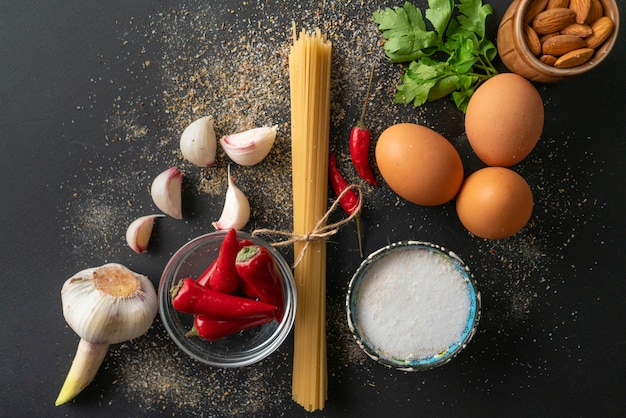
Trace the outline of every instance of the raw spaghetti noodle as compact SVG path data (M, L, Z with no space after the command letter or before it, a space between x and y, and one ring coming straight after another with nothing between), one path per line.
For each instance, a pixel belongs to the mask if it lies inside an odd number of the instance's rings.
M294 233L305 235L316 228L317 223L325 216L327 206L329 141L330 95L331 61L332 45L318 28L312 34L303 30L298 34L294 23L293 28L293 42L289 56L292 151L293 209ZM308 411L323 409L327 394L326 321L326 243L324 239L310 242L294 242L294 254L299 254L308 245L300 261L294 268L298 301L294 329L294 359L292 379L292 398Z

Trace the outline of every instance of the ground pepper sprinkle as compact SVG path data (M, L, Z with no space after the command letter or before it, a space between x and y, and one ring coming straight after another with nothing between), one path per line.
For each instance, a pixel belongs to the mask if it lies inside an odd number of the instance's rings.
M274 2L252 1L205 2L192 0L182 5L167 7L119 22L119 53L95 57L105 63L102 73L92 77L93 90L85 93L88 105L77 107L77 112L108 106L101 137L106 156L84 144L74 172L59 186L71 190L74 198L63 207L62 240L73 249L71 262L94 265L116 260L132 266L156 282L171 253L192 238L212 230L211 223L219 217L226 188L227 156L219 150L215 167L199 169L182 160L177 143L185 126L199 116L213 115L217 137L257 126L278 124L278 135L273 150L258 167L230 167L237 183L251 201L252 213L247 230L262 228L291 230L291 195L289 96L286 60L292 21L306 28L320 27L334 43L331 109L331 149L340 167L350 167L347 137L359 114L367 85L367 69L374 65L374 83L367 120L374 141L386 127L399 122L415 122L432 128L450 140L460 152L467 171L477 168L464 134L463 117L451 102L442 100L417 109L393 104L395 84L404 68L387 63L382 53L380 35L371 18L372 12L388 5L381 2L319 0L302 4L284 0ZM577 229L593 221L588 208L604 204L589 196L589 179L594 173L577 174L580 166L603 168L591 151L566 164L573 168L565 174L555 169L571 139L569 131L556 138L546 136L519 169L535 193L535 211L525 233L497 242L476 239L460 230L451 206L432 208L410 207L384 185L375 188L363 183L364 201L362 221L366 252L403 238L452 240L461 249L457 252L475 270L488 309L483 315L479 332L492 339L510 339L509 325L532 328L528 315L565 286L566 278L551 276L550 267L578 234ZM171 342L158 318L147 337L112 347L103 371L114 378L114 385L94 390L119 392L131 404L150 415L225 417L283 416L295 411L291 398L291 347L288 342L264 362L239 370L200 369ZM398 378L373 381L374 366L352 340L345 318L345 293L349 279L358 266L355 232L349 224L333 238L327 297L330 392L348 380L373 394ZM136 217L155 211L148 192L153 177L173 164L185 172L182 223L159 219L148 255L134 256L124 242L125 227ZM543 357L527 362L520 359L512 367L532 380L550 372ZM498 359L500 352L497 342L489 350L474 353L484 365ZM479 366L466 375L468 387L475 381L485 386ZM556 340L561 323L540 331ZM360 182L356 172L342 170L348 182ZM394 217L399 209L407 214L401 229ZM100 103L114 91L111 103ZM547 100L546 112L556 110ZM575 311L568 320L576 321Z

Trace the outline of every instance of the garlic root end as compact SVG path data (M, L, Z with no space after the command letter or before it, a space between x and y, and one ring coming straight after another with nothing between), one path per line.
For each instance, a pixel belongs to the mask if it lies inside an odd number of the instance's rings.
M55 402L55 406L61 405L70 401L78 395L94 378L108 351L109 344L99 344L91 343L81 338L79 343L75 357L59 394Z

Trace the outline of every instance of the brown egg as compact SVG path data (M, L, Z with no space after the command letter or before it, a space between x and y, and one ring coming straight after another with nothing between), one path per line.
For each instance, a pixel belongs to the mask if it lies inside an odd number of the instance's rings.
M392 190L405 199L413 203L426 206L440 205L452 199L458 191L463 180L464 173L461 159L458 153L451 143L445 138L431 129L413 123L402 123L387 128L380 136L377 142L375 152L378 167L384 179Z
M529 185L519 174L507 168L499 167L487 167L473 173L466 178L456 198L456 209L460 220L467 230L480 237L490 239L501 239L513 235L522 229L530 219L533 207L533 197Z
M472 96L468 105L465 117L465 127L469 143L476 154L484 163L490 166L509 167L523 160L532 150L536 145L542 133L544 122L544 108L542 100L537 90L528 80L514 73L501 73L491 78L482 84Z

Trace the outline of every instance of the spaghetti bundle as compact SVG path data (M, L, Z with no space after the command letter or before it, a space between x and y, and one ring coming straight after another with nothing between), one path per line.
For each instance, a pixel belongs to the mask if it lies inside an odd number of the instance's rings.
M331 61L332 43L317 29L313 34L302 30L299 37L294 24L293 31L293 43L289 56L291 114L293 205L294 233L304 235L312 231L327 211ZM314 242L294 242L294 254L299 255L308 243L308 247L294 269L298 300L294 328L294 359L292 379L292 398L308 411L323 409L327 394L326 323L326 242L322 240Z

